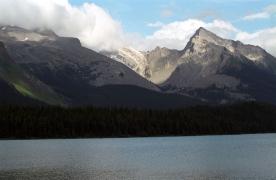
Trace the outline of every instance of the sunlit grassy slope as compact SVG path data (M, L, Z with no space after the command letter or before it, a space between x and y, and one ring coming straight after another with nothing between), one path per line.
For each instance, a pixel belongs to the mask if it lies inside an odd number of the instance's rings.
M12 86L21 94L28 97L44 102L51 105L64 105L63 98L54 92L51 88L37 80L32 77L21 69L18 65L14 63L7 53L3 45L0 44L0 79L2 79L7 82Z

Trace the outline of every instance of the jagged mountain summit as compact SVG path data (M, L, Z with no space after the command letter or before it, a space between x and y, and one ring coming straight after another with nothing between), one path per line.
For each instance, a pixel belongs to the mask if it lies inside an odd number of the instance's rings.
M190 48L193 48L190 46L194 46L198 51L202 51L206 50L206 46L209 44L213 44L225 48L233 54L243 56L252 61L257 65L261 66L265 69L271 71L272 73L276 73L276 69L275 58L260 47L251 45L246 45L239 41L235 41L226 39L224 39L209 31L201 27L196 32L188 43L184 51Z

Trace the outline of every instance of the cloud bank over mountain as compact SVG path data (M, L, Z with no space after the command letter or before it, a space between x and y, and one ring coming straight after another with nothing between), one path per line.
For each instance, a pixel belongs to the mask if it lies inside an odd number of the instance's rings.
M217 19L208 22L197 19L189 19L167 23L160 21L153 23L146 23L145 26L156 29L155 32L144 37L137 32L125 32L120 22L112 17L107 10L93 3L85 3L79 6L73 5L67 0L0 0L0 24L5 25L14 25L29 29L36 28L46 28L55 31L58 35L75 37L79 38L84 46L98 51L105 50L115 50L126 46L130 46L142 50L149 50L159 46L174 49L183 49L191 36L199 27L203 27L225 38L235 39L243 42L261 46L271 53L276 56L276 26L249 33L241 30L228 21ZM266 13L271 17L275 12L275 6L271 5L259 13ZM261 18L258 14L251 14L243 18L252 20Z
M74 6L67 0L0 0L0 24L19 26L25 28L46 28L54 30L58 34L62 36L70 36L79 38L84 46L97 50L110 49L116 49L124 46L124 34L122 29L120 23L112 18L109 13L102 8L92 3L85 3L80 6Z

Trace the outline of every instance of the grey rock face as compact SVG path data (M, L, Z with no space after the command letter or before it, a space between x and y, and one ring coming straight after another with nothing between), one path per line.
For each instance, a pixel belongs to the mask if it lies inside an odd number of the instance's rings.
M180 52L176 50L169 50L171 49L157 47L157 48L151 51L146 52L145 55L147 59L149 66L148 64L148 68L151 73L150 77L149 79L153 82L159 84L160 84L166 80L167 79L168 79L171 74L175 69L177 66L177 60L180 56Z
M119 52L107 53L105 52L104 54L124 64L136 72L143 77L156 84L160 84L166 80L171 74L175 69L177 65L177 61L176 61L180 56L180 52L176 50L169 50L171 49L157 47L157 48L151 51L143 52L138 51L132 48L124 48L117 51Z
M191 39L183 51L181 57L177 60L179 64L168 80L162 84L163 89L170 92L176 92L190 95L204 99L207 101L226 102L231 102L239 100L250 100L271 101L275 102L276 98L275 95L271 94L272 89L276 91L276 85L275 68L276 59L267 53L261 48L249 45L244 45L240 42L236 42L231 40L226 40L219 37L203 28L200 28ZM218 98L207 95L213 93L214 91L222 97ZM261 83L255 78L263 78ZM267 94L270 94L272 99L266 98Z

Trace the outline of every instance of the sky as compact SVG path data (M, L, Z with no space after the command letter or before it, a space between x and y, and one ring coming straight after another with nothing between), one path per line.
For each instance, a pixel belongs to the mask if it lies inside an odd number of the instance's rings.
M62 36L71 36L79 38L83 45L96 51L107 50L115 50L127 46L131 46L140 50L150 50L157 46L166 47L174 49L183 49L191 36L200 27L204 27L222 37L241 41L248 44L258 45L262 47L272 54L276 56L276 4L275 0L23 0L0 0L0 24L21 26L27 28L48 28L53 30L58 34Z
M243 18L250 15L259 13L269 6L275 4L275 12L276 10L276 0L88 0L70 0L71 3L75 5L80 5L86 2L94 3L102 7L116 19L121 22L125 31L130 32L138 32L144 35L150 35L158 28L148 27L149 24L159 22L166 24L176 21L182 21L188 19L200 19L208 22L215 19L221 19L230 22L235 26L244 31L251 32L266 28L270 28L276 25L276 16L269 18L255 18L256 21L250 20L244 21Z

